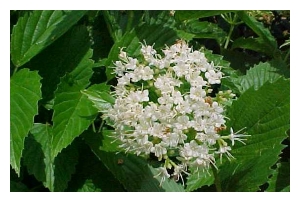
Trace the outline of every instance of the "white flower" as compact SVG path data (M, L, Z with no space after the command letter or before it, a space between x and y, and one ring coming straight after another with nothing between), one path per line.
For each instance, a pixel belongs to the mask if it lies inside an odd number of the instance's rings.
M204 89L203 90L201 86L199 87L191 87L190 90L190 98L194 100L199 101L203 100L203 99L206 95L206 93Z
M197 72L191 72L191 73L186 75L187 82L188 81L189 81L191 85L191 86L195 87L199 86L198 87L206 86L207 82L203 80L203 77L198 75L200 75L200 72L196 71Z
M127 53L122 50L124 49L121 49L119 55L119 59L123 60L124 62L128 63Z
M172 96L174 104L179 105L177 104L183 103L184 99L183 101L183 97L180 91L173 90L175 91L172 92Z
M219 84L221 83L220 79L222 78L222 73L220 72L215 72L215 70L209 70L209 71L205 73L205 77L208 79L208 83L213 84Z
M143 57L148 57L152 56L156 54L156 50L152 48L154 47L152 46L142 44L141 53L145 56Z
M137 91L135 92L131 91L128 96L126 100L127 102L127 103L135 105L136 103L140 102L149 101L149 97L148 96L149 92L148 90L145 90L141 91Z
M234 158L229 151L231 151L231 147L229 146L220 146L219 150L214 153L219 154L220 154L220 161L222 164L222 156L224 153L227 157L229 161L230 159L233 158Z
M180 60L182 61L178 61L176 65L176 66L173 67L175 73L179 78L186 75L187 74L189 69L189 65L187 64L185 63L187 62Z
M180 164L174 167L174 171L172 175L173 176L174 176L176 181L180 180L178 179L180 178L183 184L184 187L184 181L182 175L182 173L189 175L189 173L185 171L187 171L187 166Z
M153 103L154 102L149 102L147 106L144 109L143 117L148 118L152 121L156 121L158 118L157 113L158 115L158 109L157 104Z
M216 144L216 142L220 137L213 128L214 127L210 127L210 129L205 130L205 133L201 132L202 133L197 133L197 134L195 138L196 139L200 140L200 141L208 143L206 144L208 145L212 145Z
M154 85L157 89L161 90L161 92L162 94L169 93L169 94L173 92L175 87L177 86L178 88L181 84L181 81L177 80L178 79L173 78L171 74L166 74L162 76L160 74L154 83Z
M153 70L148 66L145 67L141 65L138 66L138 67L134 69L134 71L130 74L131 76L132 82L137 82L141 80L149 80L153 78L153 74L154 74Z
M214 67L213 63L209 63L204 54L199 51L193 51L184 40L162 50L163 55L158 54L152 46L142 44L139 57L135 58L131 57L121 48L119 56L120 61L115 62L114 72L116 73L118 82L114 92L115 102L102 117L110 120L116 132L116 139L121 142L119 146L123 151L156 159L162 164L156 177L161 176L160 186L165 179L171 177L166 168L173 170L172 176L183 181L182 175L190 172L207 171L211 165L216 167L215 162L215 155L222 159L223 153L230 159L234 157L230 154L231 148L227 143L228 139L234 145L235 141L243 142L248 135L233 133L232 127L228 136L221 135L220 131L226 128L224 99L230 102L232 98L231 91L213 93L212 84L220 84L222 76L221 69Z
M182 132L184 131L180 130L177 130L179 129L174 128L172 133L173 133L177 136L178 140L178 144L184 144L184 141L187 140L187 135Z
M162 96L157 99L158 103L162 105L173 104L173 98L168 94L163 94Z
M151 148L151 152L155 154L156 157L158 157L159 161L162 159L163 155L167 153L167 150L163 144L159 143L160 144L155 144L155 146Z
M130 79L126 76L125 76L118 78L119 87L120 86L124 86L129 84L130 83Z
M182 116L177 117L176 123L173 125L179 130L184 130L188 128L190 124L189 121L189 117L185 115L180 115Z
M120 61L117 61L113 64L115 64L114 70L117 75L119 76L123 76L123 75L126 70L126 68L124 64Z
M160 167L158 168L159 172L158 170L159 173L153 177L156 178L161 177L160 185L161 187L162 183L166 180L165 179L170 177L170 175L168 173L167 169L164 167Z
M166 143L167 146L172 147L177 147L177 146L179 142L179 138L177 134L175 133L167 133L169 134L165 134L162 138L163 142Z
M163 125L157 122L155 122L154 121L153 126L152 126L148 129L149 131L149 135L150 133L153 137L157 137L162 138L164 127Z
M247 144L242 141L247 139L242 139L239 137L246 137L251 135L240 134L236 134L243 130L246 128L243 128L235 133L234 133L232 128L230 128L230 135L228 136L232 143L232 146L234 146L234 142L235 140L240 142L245 145L245 144Z

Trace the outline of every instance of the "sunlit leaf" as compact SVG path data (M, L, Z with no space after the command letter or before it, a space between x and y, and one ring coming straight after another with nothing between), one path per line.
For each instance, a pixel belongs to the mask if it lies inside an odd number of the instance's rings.
M208 186L213 184L214 182L214 177L211 171L209 172L211 173L203 172L198 172L190 175L187 179L187 184L186 191L193 191L197 189L202 187L203 186L208 185Z
M62 35L84 15L87 11L63 11L59 10L55 11L51 10L38 10L30 12L30 15L26 15L20 18L17 23L14 27L12 32L11 43L11 50L12 60L15 66L20 67L27 62L36 55L42 50L46 47L52 43Z
M253 86L255 90L257 90L267 82L273 83L283 76L280 74L280 70L272 66L271 63L267 62L265 63L260 63L252 68L250 68L247 72L245 76L240 77L238 82L240 86L240 92L244 92Z
M287 136L286 132L289 128L290 124L290 108L289 81L282 78L271 84L268 82L257 90L252 87L242 94L238 100L233 103L228 113L229 120L227 125L236 131L246 127L246 129L242 132L252 136L247 137L246 146L238 142L233 146L232 155L237 159L225 163L220 166L219 174L222 182L222 187L223 191L258 191L260 186L268 181L268 177L273 173L271 168L279 159L279 155L284 147L281 143Z
M32 126L34 121L34 117L38 112L38 102L41 97L41 87L40 80L41 78L36 71L30 71L27 69L22 69L14 74L11 78L10 83L10 163L12 167L19 176L20 172L20 161L22 156L22 152L24 147L24 140Z
M85 95L92 101L94 105L100 112L109 109L114 102L116 100L110 94L110 86L107 85L103 83L101 84L97 84L93 85L87 89L82 91L83 94Z
M52 144L53 148L52 152L54 157L64 148L71 144L74 138L80 135L83 131L87 129L89 125L93 122L97 114L97 110L92 106L91 101L86 97L88 96L82 94L81 91L90 84L89 80L92 74L92 68L93 62L89 59L93 53L90 50L74 70L69 74L62 78L61 82L58 87L57 91L55 93L54 103L53 110L54 108L53 121L53 139Z

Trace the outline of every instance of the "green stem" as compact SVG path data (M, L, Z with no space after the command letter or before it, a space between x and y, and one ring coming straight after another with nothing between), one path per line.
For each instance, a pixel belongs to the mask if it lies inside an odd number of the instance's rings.
M96 129L94 121L92 124L92 129L94 133L96 133Z
M234 24L231 24L230 27L229 33L226 39L226 40L225 44L224 49L227 49L229 42L231 38L232 33L234 28Z
M222 192L221 183L220 177L219 176L217 172L217 170L214 166L210 166L212 167L213 174L215 179L214 181L216 188L217 192Z
M237 22L238 18L238 17L235 13L233 19L230 12L230 15L224 16L223 17L225 20L226 21L230 24L230 28L229 33L226 39L225 46L224 44L224 49L228 49L226 48L228 47L231 37L232 34L235 26L241 23L242 22Z
M98 133L100 133L104 125L104 120L101 120L101 123L98 130Z

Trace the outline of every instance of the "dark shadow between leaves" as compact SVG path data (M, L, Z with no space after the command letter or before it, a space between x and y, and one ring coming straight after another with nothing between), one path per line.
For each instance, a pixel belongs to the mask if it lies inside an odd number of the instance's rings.
M23 155L23 160L24 164L27 168L29 174L33 174L37 180L41 182L45 182L46 180L45 170L46 166L44 161L45 157L44 153L42 149L42 145L37 141L35 139L33 135L29 134L27 138L25 139Z

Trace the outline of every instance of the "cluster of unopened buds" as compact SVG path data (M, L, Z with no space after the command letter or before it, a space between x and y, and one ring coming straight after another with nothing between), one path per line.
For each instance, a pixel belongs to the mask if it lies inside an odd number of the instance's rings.
M235 158L229 153L236 140L243 143L245 134L235 134L231 128L229 135L221 135L220 132L226 130L224 110L224 104L235 96L230 90L223 92L213 93L213 84L220 84L223 75L220 68L209 62L201 51L194 51L183 41L178 41L177 43L162 50L161 55L151 46L142 43L139 57L135 58L129 57L125 51L121 48L119 56L120 61L116 61L114 69L118 79L117 85L114 92L115 102L105 115L112 122L115 129L117 138L123 151L144 156L154 156L162 163L158 173L155 177L160 177L161 183L172 176L183 181L183 174L187 175L201 171L208 171L211 165L216 167L216 156L220 157L221 162L224 154L228 159Z

